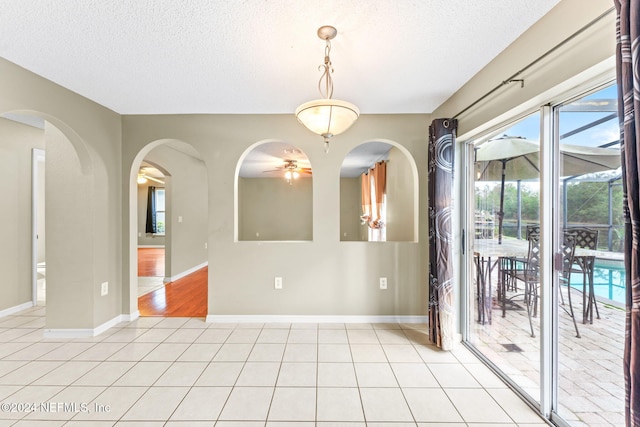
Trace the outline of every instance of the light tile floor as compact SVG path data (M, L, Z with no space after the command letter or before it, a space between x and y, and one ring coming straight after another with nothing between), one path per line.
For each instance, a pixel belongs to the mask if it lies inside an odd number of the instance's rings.
M461 345L451 352L440 351L427 343L424 324L208 324L198 318L142 318L130 323L122 323L97 337L82 339L42 339L45 307L35 307L0 319L0 426L213 426L220 427L395 426L522 426L545 425L543 420Z

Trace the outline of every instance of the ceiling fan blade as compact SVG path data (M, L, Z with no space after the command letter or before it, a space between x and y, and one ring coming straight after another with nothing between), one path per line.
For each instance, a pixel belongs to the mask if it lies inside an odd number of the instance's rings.
M164 185L165 183L165 182L159 179L146 175L141 175L146 179L154 181Z

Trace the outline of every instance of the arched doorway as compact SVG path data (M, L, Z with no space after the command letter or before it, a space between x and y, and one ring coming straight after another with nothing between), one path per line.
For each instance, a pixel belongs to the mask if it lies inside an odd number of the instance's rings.
M206 167L198 152L190 145L182 141L166 139L151 142L137 154L130 171L130 284L129 289L131 301L142 316L191 317L205 317L207 312L207 287L208 243L207 238L208 210L208 191ZM164 270L160 283L156 280L155 287L143 295L138 271L140 247L163 248ZM145 178L147 182L140 184L138 178Z
M93 330L96 320L91 309L96 295L96 282L101 280L108 284L111 272L107 268L109 255L96 253L96 242L100 240L103 247L107 247L108 221L102 219L110 215L97 207L106 204L108 180L104 166L77 133L61 120L42 112L21 110L1 114L0 131L4 133L3 152L2 182L10 183L17 203L9 203L3 214L16 217L2 219L7 224L12 224L11 230L0 243L1 261L10 263L11 268L1 268L7 274L16 273L16 277L7 280L8 287L3 303L13 308L22 309L39 302L44 305L43 288L38 286L39 273L46 276L46 328L53 333L60 329ZM46 150L47 185L45 187L43 177ZM14 197L3 191L6 197Z

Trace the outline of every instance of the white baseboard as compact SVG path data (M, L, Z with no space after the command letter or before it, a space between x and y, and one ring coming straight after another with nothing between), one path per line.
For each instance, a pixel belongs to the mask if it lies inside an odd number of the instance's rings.
M209 262L205 262L203 263L198 265L171 277L165 277L163 281L165 283L169 283L175 281L195 272L207 266Z
M120 316L122 322L129 322L137 320L140 316L140 314L138 310L137 309L134 313L128 314L123 314Z
M13 307L10 307L6 309L0 311L0 318L3 317L28 309L34 306L33 302L30 301Z
M206 320L207 323L427 323L429 316L403 315L207 315Z
M68 329L45 329L43 334L44 338L62 338L66 339L71 338L80 338L95 337L122 322L128 322L137 319L140 313L136 311L135 313L127 315L123 314L119 315L95 328L77 329L70 328ZM131 319L134 315L136 318Z

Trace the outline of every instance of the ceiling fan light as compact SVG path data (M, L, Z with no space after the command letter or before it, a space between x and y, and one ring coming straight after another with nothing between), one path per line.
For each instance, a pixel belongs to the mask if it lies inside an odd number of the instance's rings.
M287 180L290 180L292 178L292 174L291 171L286 171L284 175Z
M303 104L298 107L295 112L298 121L311 131L326 138L341 134L353 125L354 122L358 119L360 112L356 106L348 102L334 99L317 99Z
M144 184L148 181L146 177L141 174L138 174L137 181L138 184Z
M298 179L299 177L299 173L296 171L295 170L292 174L293 179Z

